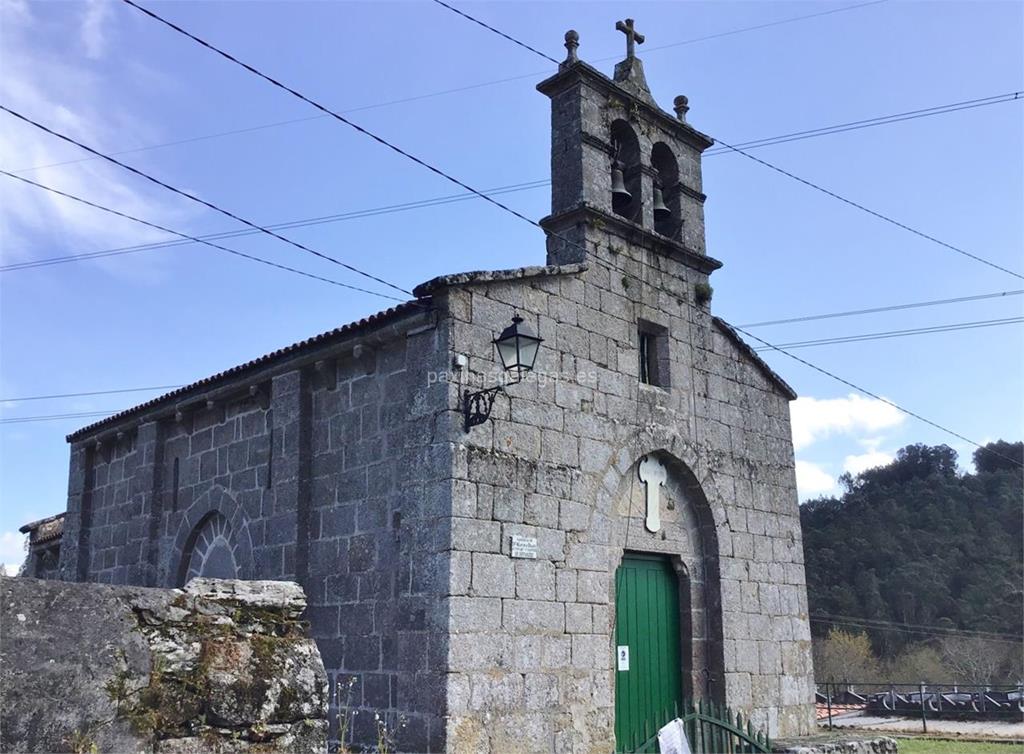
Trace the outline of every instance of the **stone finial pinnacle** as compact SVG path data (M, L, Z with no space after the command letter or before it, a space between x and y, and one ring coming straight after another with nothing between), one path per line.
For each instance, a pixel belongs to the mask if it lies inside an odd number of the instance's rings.
M674 98L673 105L678 120L682 122L686 122L686 114L689 110L688 99L685 95L679 95Z
M579 35L576 30L570 29L564 34L564 45L567 50L567 54L566 58L560 65L561 69L570 66L578 62L577 49L579 45Z
M643 44L645 40L645 36L635 31L634 24L634 19L628 18L623 21L616 21L616 30L623 32L626 36L627 44L627 52L626 59L629 60L635 58L635 44Z

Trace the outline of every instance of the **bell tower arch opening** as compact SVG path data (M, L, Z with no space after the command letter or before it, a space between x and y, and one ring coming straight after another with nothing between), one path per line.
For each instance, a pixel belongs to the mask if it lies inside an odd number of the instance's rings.
M682 220L678 162L671 148L663 142L658 142L653 145L651 156L651 165L655 173L653 196L653 215L655 232L678 241L681 237Z
M640 152L639 141L632 127L625 120L617 119L610 126L610 135L613 151L611 170L611 199L613 212L633 222L641 223L643 211Z

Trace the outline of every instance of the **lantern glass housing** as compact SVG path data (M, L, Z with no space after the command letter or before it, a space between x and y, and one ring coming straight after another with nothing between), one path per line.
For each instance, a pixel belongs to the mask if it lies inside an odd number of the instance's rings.
M517 379L521 379L524 373L531 371L534 367L540 345L544 340L533 334L528 327L523 325L523 319L516 314L512 319L512 324L504 330L498 338L494 340L499 356L506 371L515 373Z

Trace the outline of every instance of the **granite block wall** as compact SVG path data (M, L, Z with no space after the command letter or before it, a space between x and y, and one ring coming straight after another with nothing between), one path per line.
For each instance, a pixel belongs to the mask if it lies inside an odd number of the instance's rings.
M492 421L465 434L454 427L457 478L453 493L451 608L448 696L450 745L470 751L612 751L614 722L614 573L626 550L671 555L689 590L686 694L692 697L708 696L751 714L756 725L791 735L808 732L813 724L809 632L787 396L712 319L706 307L695 304L693 287L702 277L690 268L654 254L591 254L585 270L512 281L486 280L447 292L453 350L468 357L463 384L485 382L495 360L491 338L504 327L513 308L545 339L533 380L507 388L511 398L496 402ZM668 335L669 388L638 383L638 322L657 323ZM644 494L635 466L648 453L662 459L671 475L664 491L663 530L653 535L644 528ZM623 242L613 227L586 227L586 244L605 250ZM509 551L512 534L537 538L537 560L512 559Z
M194 575L299 581L309 596L306 618L323 656L330 683L332 736L343 726L354 744L376 743L379 717L405 751L437 751L443 749L445 696L443 672L447 656L448 535L451 482L447 386L427 377L447 367L445 332L434 326L433 314L425 306L399 322L277 362L206 391L199 390L115 430L109 428L74 441L62 561L63 578L119 584L178 586Z

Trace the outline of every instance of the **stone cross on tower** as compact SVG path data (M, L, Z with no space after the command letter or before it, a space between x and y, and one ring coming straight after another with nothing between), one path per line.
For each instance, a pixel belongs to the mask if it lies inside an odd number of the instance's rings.
M629 60L635 58L635 43L640 44L644 43L646 37L634 30L634 19L628 18L623 21L616 22L616 29L622 32L626 35L627 45L627 54L626 59Z
M660 486L664 484L667 478L667 472L663 464L655 458L647 455L638 466L638 474L646 489L646 512L645 527L652 533L660 530Z

